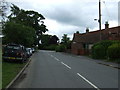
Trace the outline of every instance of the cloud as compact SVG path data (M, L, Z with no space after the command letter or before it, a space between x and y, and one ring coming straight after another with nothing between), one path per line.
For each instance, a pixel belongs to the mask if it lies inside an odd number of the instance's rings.
M61 38L64 33L68 34L68 36L72 37L73 33L74 33L77 31L81 32L81 33L85 32L86 27L89 27L91 31L94 30L98 30L98 22L94 21L95 17L97 20L99 16L98 13L98 8L99 0L8 0L8 1L17 5L21 8L27 10L34 10L42 14L46 18L45 23L47 27L49 30L50 31L46 33L54 34L58 35ZM118 18L118 1L120 0L104 0L105 2L105 3L101 0L102 6L102 28L104 28L104 25L105 21L109 21L110 25L110 27L117 26Z

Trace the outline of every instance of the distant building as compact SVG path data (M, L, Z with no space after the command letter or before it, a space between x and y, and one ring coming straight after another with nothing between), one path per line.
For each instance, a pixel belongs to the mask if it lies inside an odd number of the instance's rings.
M90 33L88 28L86 29L86 33L81 34L79 33L74 33L74 35L71 47L71 51L73 54L82 55L88 54L90 50L94 43L96 43L100 41L101 40L120 40L120 26L109 28L109 24L107 22L105 25L105 29L100 30L102 31L99 30L91 32ZM100 36L101 34L101 38L100 40Z

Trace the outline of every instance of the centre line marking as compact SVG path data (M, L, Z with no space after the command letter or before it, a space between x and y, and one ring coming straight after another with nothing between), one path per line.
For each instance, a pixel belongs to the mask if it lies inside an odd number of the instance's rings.
M54 56L55 60L60 61L60 60L55 57Z
M80 74L78 73L76 74L79 76L87 82L96 89L99 90L100 90L100 89L88 80Z
M53 55L50 56L53 57Z
M70 67L66 64L62 62L60 62L68 68L71 69L71 67Z

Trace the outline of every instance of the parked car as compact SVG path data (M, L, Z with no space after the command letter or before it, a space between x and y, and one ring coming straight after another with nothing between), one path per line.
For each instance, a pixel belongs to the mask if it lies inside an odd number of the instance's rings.
M31 56L30 49L26 48L27 58L29 58Z
M3 56L2 54L3 60L7 60L18 61L22 62L22 63L26 61L27 60L27 56L25 51L25 47L21 45L15 44L9 44L5 46L4 49Z
M35 51L35 49L34 48L30 48L32 49L32 53L36 52Z
M26 48L27 54L29 57L32 55L32 49L30 48Z

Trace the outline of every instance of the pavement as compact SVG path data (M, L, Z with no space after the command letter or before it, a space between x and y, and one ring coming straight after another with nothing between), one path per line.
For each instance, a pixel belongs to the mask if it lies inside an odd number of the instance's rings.
M52 51L43 51L41 50L37 52L31 57L31 61L29 65L23 73L19 78L14 84L11 88L91 88L96 90L100 90L104 88L111 88L114 90L118 90L118 72L119 68L113 68L118 66L118 65L114 63L101 61L97 60L94 60L87 57L82 56L78 56L69 54L56 52Z

